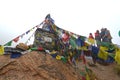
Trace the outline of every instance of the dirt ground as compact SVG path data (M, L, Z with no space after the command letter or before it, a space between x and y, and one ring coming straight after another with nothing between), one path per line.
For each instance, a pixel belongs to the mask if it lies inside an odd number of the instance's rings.
M96 74L99 79L104 80L120 80L120 78L116 73L114 69L116 64L114 63L111 64L106 66L104 66L99 64L98 63L96 67L90 67L90 69L92 69L95 74Z
M96 62L96 66L92 67L94 66L89 66L87 63L88 68L91 69L98 78L98 79L103 80L120 80L120 75L117 75L116 70L115 72L115 68L117 64L116 63L112 63L107 65L104 65L97 63ZM81 64L83 63L79 63L79 67ZM88 60L88 62L89 62L89 61Z

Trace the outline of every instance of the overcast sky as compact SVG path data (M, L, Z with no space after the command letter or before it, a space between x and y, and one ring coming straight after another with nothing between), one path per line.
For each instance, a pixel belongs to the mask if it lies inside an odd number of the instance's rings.
M25 32L33 27L37 25L43 21L46 15L50 13L52 18L55 20L55 24L59 27L72 32L82 35L87 37L88 36L90 32L94 34L97 29L99 30L102 28L108 28L110 31L113 38L113 43L118 44L120 45L120 38L118 35L118 33L120 29L120 0L0 0L0 44L2 44L2 45ZM31 32L30 35L26 35L29 36L24 40L23 40L25 43L27 38L34 32Z

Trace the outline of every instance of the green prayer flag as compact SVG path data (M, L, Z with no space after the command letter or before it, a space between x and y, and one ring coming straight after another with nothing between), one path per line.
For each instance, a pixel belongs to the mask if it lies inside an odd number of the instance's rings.
M85 64L85 69L87 73L89 70Z
M109 54L108 55L114 59L115 58L115 54L111 53Z
M80 70L80 74L83 76L85 76L85 72L81 71Z
M101 46L109 47L111 44L112 43L106 42L101 42Z
M118 34L120 38L120 29L118 33Z
M65 63L67 62L67 59L63 56L61 56L61 60Z
M74 50L77 46L74 39L72 38L69 40L71 45Z
M11 46L12 42L13 41L10 41L3 46Z
M30 50L34 51L38 49L37 47L34 47L30 49Z
M77 39L73 36L70 37L74 40L75 40Z

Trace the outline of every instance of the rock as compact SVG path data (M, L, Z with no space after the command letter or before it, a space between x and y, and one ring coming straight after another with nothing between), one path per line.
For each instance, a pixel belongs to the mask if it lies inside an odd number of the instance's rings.
M48 54L45 55L44 52L38 52L35 51L28 53L24 55L19 58L15 59L10 59L8 55L6 56L7 55L0 56L0 80L80 80L80 75L76 73L75 69L71 66L66 64L61 61L57 60L53 58Z
M15 47L22 50L28 50L29 48L26 44L22 43L20 43Z

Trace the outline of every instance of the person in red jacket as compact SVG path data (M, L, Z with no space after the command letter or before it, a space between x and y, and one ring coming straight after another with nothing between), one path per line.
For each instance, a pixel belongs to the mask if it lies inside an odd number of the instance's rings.
M99 30L96 30L95 34L95 38L97 45L98 48L100 45L99 43L101 42L101 36L99 32Z

